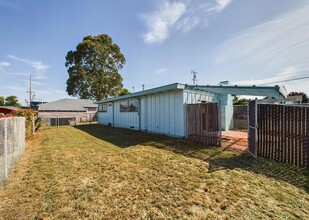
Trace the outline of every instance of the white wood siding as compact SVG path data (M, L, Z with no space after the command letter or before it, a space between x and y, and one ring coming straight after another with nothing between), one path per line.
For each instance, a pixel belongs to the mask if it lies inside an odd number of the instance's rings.
M108 103L110 104L107 104L107 112L98 112L98 123L101 124L107 125L110 124L112 125L113 123L113 108L112 103Z
M132 129L139 130L139 113L137 112L120 112L120 105L120 101L114 103L114 126L117 127L131 128ZM122 100L121 102L124 101L129 101L127 100Z
M212 93L187 90L175 90L173 91L169 91L147 95L140 97L140 107L139 112L120 112L120 102L124 100L114 102L114 120L112 111L109 108L107 113L99 112L99 124L106 124L110 123L116 127L121 127L128 128L150 132L164 134L172 136L181 137L185 136L186 115L185 104L189 104L198 103L202 101L218 101L220 97L219 95ZM141 121L139 123L139 117ZM140 124L141 128L138 128Z

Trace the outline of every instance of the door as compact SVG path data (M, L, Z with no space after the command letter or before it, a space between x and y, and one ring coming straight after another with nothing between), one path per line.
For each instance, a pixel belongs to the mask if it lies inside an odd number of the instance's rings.
M248 108L249 117L248 118L248 148L250 153L256 158L257 156L257 144L258 140L257 131L258 133L257 114L258 109L257 106L257 100L252 100L254 101L249 101Z

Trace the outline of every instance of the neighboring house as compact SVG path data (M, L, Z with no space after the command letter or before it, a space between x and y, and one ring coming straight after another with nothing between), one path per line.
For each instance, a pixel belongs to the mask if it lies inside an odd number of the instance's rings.
M94 102L90 100L80 99L61 99L56 101L50 102L43 104L39 104L38 107L39 116L42 116L44 121L50 126L65 125L78 123L86 121L93 121L97 110L97 105L92 103Z
M262 99L259 99L259 104L279 104L280 101L274 97L266 97Z
M303 99L303 96L301 95L297 95L293 96L288 96L286 100L286 104L301 104Z
M0 116L5 115L13 111L15 111L19 109L19 107L11 106L0 106Z
M284 104L302 104L302 97L303 99L302 95L297 95L293 96L287 96L284 102ZM263 99L259 100L259 103L262 104L279 104L280 102L277 98L273 97L266 97Z
M231 95L240 95L273 96L283 100L285 97L279 86L270 87L218 85L220 86L198 85L188 85L176 83L169 85L133 93L114 98L110 98L96 102L98 105L98 123L117 127L121 127L155 133L159 133L183 138L186 134L186 104L193 104L207 102L221 102L221 125L223 130L228 130L233 128L233 99Z

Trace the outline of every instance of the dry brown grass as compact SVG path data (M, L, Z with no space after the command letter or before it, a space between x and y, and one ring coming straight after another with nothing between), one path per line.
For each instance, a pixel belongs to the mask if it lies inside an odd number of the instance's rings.
M0 192L0 216L4 219L94 219L205 219L305 219L309 217L308 172L295 167L261 159L256 161L246 154L241 152L211 148L206 148L189 141L127 130L95 125L85 125L76 127L47 128L30 141L18 165L4 188ZM229 148L225 144L224 149Z

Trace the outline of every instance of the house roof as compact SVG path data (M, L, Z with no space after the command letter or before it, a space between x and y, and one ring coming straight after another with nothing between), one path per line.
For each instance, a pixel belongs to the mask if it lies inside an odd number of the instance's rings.
M133 93L117 97L111 98L109 98L95 102L97 104L111 102L119 100L134 98L135 98L151 94L167 91L172 90L182 90L186 87L185 86L184 84L174 83L172 84L171 84L163 86L150 89Z
M254 86L256 85L251 86L225 85L213 86L215 85L187 85L186 87L187 89L198 90L206 91L215 93L220 94L229 94L238 95L259 96L267 96L274 97L278 99L285 99L287 96L286 91L277 85L275 86Z
M38 110L41 111L86 111L86 109L84 108L91 107L97 107L97 105L92 102L94 101L83 99L71 99L65 98L67 99L61 99L59 100L37 105L39 106Z
M163 92L173 90L190 90L210 92L218 94L229 94L238 95L261 96L268 96L275 97L279 99L286 99L286 94L282 88L278 86L242 86L218 85L220 86L212 85L190 85L177 83L173 83L168 85L155 88L137 92L113 98L109 98L95 102L95 104L99 104L111 102L125 99L136 98L147 95L155 93Z
M19 107L11 106L0 106L1 109L6 109L14 111L15 110L19 109Z
M302 95L297 95L293 96L289 96L288 95L287 100L292 101L302 101L303 97Z

